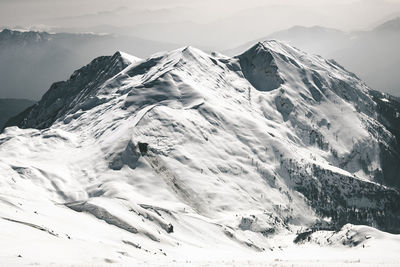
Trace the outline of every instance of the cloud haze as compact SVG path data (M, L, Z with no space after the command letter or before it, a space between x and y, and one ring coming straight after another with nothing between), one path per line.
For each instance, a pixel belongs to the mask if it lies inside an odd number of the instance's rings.
M303 1L285 0L279 1L245 0L221 0L217 1L203 0L171 0L167 1L157 0L120 0L110 1L88 0L84 1L72 0L68 1L54 0L1 0L0 5L0 26L16 26L27 27L41 25L42 29L54 29L68 31L87 31L130 34L140 37L159 41L188 44L219 49L233 47L246 41L253 39L296 25L310 26L317 25L335 28L347 31L371 28L384 21L400 14L400 0L364 0L360 1L342 0L307 0Z

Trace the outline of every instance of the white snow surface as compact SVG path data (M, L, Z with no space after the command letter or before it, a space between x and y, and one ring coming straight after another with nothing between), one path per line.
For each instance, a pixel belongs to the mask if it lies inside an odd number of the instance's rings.
M0 265L13 266L32 264L66 266L104 266L113 263L117 266L150 265L252 266L275 265L320 266L321 261L328 266L338 266L350 264L395 266L400 264L400 236L382 232L370 227L345 225L340 232L316 231L306 243L293 244L296 234L321 219L302 193L295 191L284 171L289 161L305 170L314 164L335 174L367 184L375 184L372 172L380 169L378 139L367 130L370 123L383 130L384 138L392 138L375 119L374 103L367 94L368 87L356 77L333 63L317 56L309 55L282 43L271 41L258 44L242 55L232 58L217 54L210 55L191 47L154 55L144 61L121 52L121 57L130 62L129 66L100 86L90 98L82 99L79 107L58 118L50 128L39 130L8 127L0 137ZM335 80L350 84L354 90L332 85ZM139 143L148 143L147 153L140 154ZM317 139L312 139L311 130L317 131ZM360 162L367 159L368 165L365 169ZM101 100L92 105L93 98Z

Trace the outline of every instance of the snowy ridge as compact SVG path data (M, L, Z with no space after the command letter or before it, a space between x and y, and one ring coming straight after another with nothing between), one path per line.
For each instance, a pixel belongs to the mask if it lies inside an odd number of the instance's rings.
M309 229L313 233L321 229L338 230L347 223L364 224L395 233L400 232L400 198L397 173L382 167L387 160L396 161L396 132L385 123L374 92L355 76L333 62L300 51L276 40L257 44L241 55L231 58L216 53L210 55L190 46L141 60L122 53L109 57L100 57L74 73L68 81L54 84L38 104L13 119L9 124L32 129L6 128L0 136L0 173L4 178L0 182L1 227L26 232L27 238L44 240L43 248L48 245L68 248L67 252L80 262L88 261L129 263L136 259L183 259L186 250L190 259L206 255L211 248L226 256L224 250L241 257L253 252L274 253L282 247L290 250L297 234ZM37 257L25 247L24 261L31 262ZM12 263L16 252L11 249L3 253ZM52 255L54 261L63 261L62 255ZM16 242L22 242L25 237L21 235ZM386 148L389 152L382 158Z
M60 116L64 115L72 109L88 109L98 104L101 100L95 97L93 90L134 62L139 61L140 59L122 52L118 52L111 56L107 56L96 58L88 65L74 72L68 81L54 83L38 103L29 110L28 118L23 118L23 122L19 122L21 127L30 127L45 128L49 126ZM13 119L11 119L10 124L14 124ZM20 120L17 115L16 120Z

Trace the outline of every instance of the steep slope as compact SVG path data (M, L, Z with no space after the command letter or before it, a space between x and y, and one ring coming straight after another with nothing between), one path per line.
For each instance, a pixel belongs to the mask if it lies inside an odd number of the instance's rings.
M35 103L34 101L25 99L0 99L0 129L2 129L9 118L16 115L20 113L27 108Z
M11 118L6 124L7 126L17 120L19 126L25 128L45 128L50 126L58 118L69 112L74 112L79 109L86 110L98 105L102 100L96 97L96 89L109 79L131 64L141 59L126 54L122 52L118 52L111 56L98 57L89 64L77 71L70 77L68 81L62 82L54 83L42 98L36 105L25 111L25 113L29 112L27 117L16 116L15 118ZM82 100L86 100L85 105L82 105Z
M242 53L250 47L257 41L261 41L274 39L287 42L291 45L308 52L320 55L326 58L331 58L341 63L345 68L353 71L364 81L371 87L377 90L399 96L400 81L397 74L399 68L400 56L397 49L400 45L399 18L388 21L371 30L351 32L344 32L337 30L318 26L310 27L297 26L284 30L276 32L226 51L224 53L228 55L235 55Z
M269 251L290 248L297 232L321 230L338 230L347 223L364 224L395 233L400 233L400 193L389 185L399 188L397 173L385 170L385 162L398 162L397 141L397 117L392 117L397 103L370 89L353 74L346 71L335 62L307 54L280 42L272 41L257 44L241 55L231 58L217 54L209 55L195 48L187 47L141 60L119 53L111 57L101 57L74 73L68 81L54 84L38 104L8 124L30 129L6 128L0 138L0 150L1 197L0 221L5 228L25 231L30 240L44 239L45 243L64 248L67 254L85 260L126 263L138 258L159 257L201 259L212 250L226 256L247 257L255 252ZM24 248L24 262L31 262L38 257ZM378 99L393 106L384 114ZM3 256L12 262L14 250L7 250ZM58 261L62 256L56 254L51 258ZM18 243L26 239L20 235ZM90 245L100 244L96 249Z

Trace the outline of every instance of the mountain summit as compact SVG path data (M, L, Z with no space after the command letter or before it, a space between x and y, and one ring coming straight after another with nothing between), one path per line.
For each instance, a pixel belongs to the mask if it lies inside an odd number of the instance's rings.
M88 244L102 244L99 248L79 257L92 259L102 250L114 261L125 263L133 255L140 257L180 257L181 251L204 252L211 248L223 251L228 248L239 253L272 251L291 246L293 239L298 243L310 241L331 243L348 237L341 245L367 244L366 232L378 236L372 228L359 228L348 224L363 224L394 233L400 233L399 154L399 103L396 98L369 89L362 81L335 62L311 55L278 41L259 42L242 54L231 58L214 52L210 55L192 47L156 54L144 60L119 52L110 57L100 57L75 72L68 81L55 83L38 103L8 122L8 126L0 137L0 173L5 177L0 184L8 193L1 200L1 215L7 226L34 232L49 243L68 248L66 253L72 253L76 247L87 249ZM116 251L124 251L122 259Z

